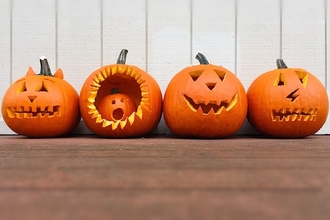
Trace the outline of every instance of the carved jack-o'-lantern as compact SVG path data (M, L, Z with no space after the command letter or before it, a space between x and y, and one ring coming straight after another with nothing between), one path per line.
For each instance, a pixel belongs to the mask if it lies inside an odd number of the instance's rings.
M126 120L137 108L135 103L129 96L124 94L120 94L117 88L113 88L115 89L112 89L111 94L104 97L100 102L98 106L98 110L102 117L110 121Z
M101 136L108 137L113 137L117 138L141 136L150 132L157 126L161 116L162 104L162 95L159 87L156 81L147 73L138 67L125 64L126 62L126 56L128 51L125 49L121 51L116 64L104 66L92 72L83 85L81 90L79 103L82 117L87 127L93 132ZM121 94L113 94L109 96L110 90L118 90ZM113 108L112 101L115 95L115 103L117 106ZM123 102L120 108L117 105L121 103L121 97Z
M78 123L80 119L78 99L78 94L70 84L63 80L63 73L61 69L58 69L54 75L51 74L48 62L46 58L42 57L40 60L41 66L40 74L36 75L31 66L28 70L25 77L19 79L10 86L3 97L2 106L2 115L9 128L18 134L30 137L55 137L63 135L71 131Z
M288 68L280 58L277 62L278 69L264 73L254 80L250 86L247 93L249 106L248 115L248 119L252 126L262 133L271 136L285 138L301 138L315 133L321 128L327 119L328 109L328 97L325 89L321 82L314 76L306 70L298 68Z
M200 65L185 68L175 75L170 82L166 90L164 98L163 112L165 121L170 130L179 136L205 138L219 138L232 135L238 131L242 125L246 117L247 109L247 99L245 91L241 83L233 73L223 67L209 64L205 57L200 53L195 57L199 60Z

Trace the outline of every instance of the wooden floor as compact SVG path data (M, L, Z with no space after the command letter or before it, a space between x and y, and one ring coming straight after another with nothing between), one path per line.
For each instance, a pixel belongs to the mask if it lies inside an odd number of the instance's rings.
M308 219L315 220L330 219L330 136L313 136L303 139L286 140L257 137L234 137L229 139L207 140L180 139L160 136L134 139L106 139L93 136L85 136L54 139L29 139L18 136L0 136L0 220L23 219L43 220L56 219L93 219L97 220L108 219L168 219L172 220L179 219L254 219L295 219L299 220Z

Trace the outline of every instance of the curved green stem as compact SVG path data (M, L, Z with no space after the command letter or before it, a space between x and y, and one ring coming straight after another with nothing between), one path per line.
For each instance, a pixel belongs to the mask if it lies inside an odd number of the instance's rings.
M41 57L40 59L40 63L41 67L40 72L38 75L49 76L53 76L51 72L49 64L46 57Z
M206 58L203 54L199 53L198 53L195 58L201 63L199 64L205 65L209 64L208 60Z
M284 63L283 59L278 59L276 60L277 68L280 69L284 69L288 68L286 64Z
M118 59L117 60L117 64L126 64L126 59L128 51L127 49L123 49L119 55Z

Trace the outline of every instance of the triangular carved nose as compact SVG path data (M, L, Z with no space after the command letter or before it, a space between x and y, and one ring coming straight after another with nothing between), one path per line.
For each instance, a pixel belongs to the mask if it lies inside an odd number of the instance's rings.
M207 87L211 90L213 90L216 85L216 83L212 82L207 82L209 83L205 83Z
M31 103L34 101L37 96L28 96L29 99Z

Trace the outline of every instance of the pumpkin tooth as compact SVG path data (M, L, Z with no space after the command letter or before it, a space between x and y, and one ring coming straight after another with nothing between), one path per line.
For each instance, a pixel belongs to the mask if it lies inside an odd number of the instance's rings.
M310 115L304 115L303 117L303 121L308 121L308 120L310 117Z
M100 71L104 78L105 80L108 76L108 73L104 70L102 71Z
M297 119L298 115L297 114L293 114L291 117L291 121L295 121Z
M221 107L220 107L216 113L216 114L220 114L225 107L223 106Z
M112 126L112 130L113 130L117 129L120 122L120 120L119 120L117 121L116 121L111 124Z
M134 76L135 80L137 81L141 78L142 74L139 74L138 70Z
M111 75L111 68L110 67L106 67L105 69L104 67L104 71L108 74L106 75L109 76Z
M96 117L96 123L102 123L104 119L102 117L99 113Z
M95 101L96 95L97 97L97 92L95 91L91 91L89 96L88 99L88 100L90 103L94 103Z
M93 87L97 87L97 88L101 87L101 85L93 80L92 88Z
M285 117L284 115L284 120L286 121L290 121L290 115L286 115Z
M150 112L151 111L149 107L150 106L149 102L147 102L141 101L140 104L140 106Z
M95 105L93 103L89 103L87 106L90 110L94 110L95 112L96 109Z
M120 123L120 127L123 129L126 125L127 123L127 117L123 122L121 119Z
M94 83L99 84L100 82L97 77L94 77L93 80Z
M227 112L228 111L233 107L236 105L238 98L238 93L236 93L233 97L231 101L227 107L226 108Z
M140 88L141 92L148 92L149 94L149 86L147 84L143 83L140 85Z
M132 125L135 119L135 112L133 112L128 118L128 120L130 124L131 125Z
M138 80L135 81L140 85L146 82L146 80L145 80L140 77Z
M126 74L128 67L125 65L118 65L117 72L118 70L118 73L122 74Z
M7 110L7 115L11 118L15 118L15 115L13 111L8 107Z
M93 114L92 117L92 119L97 118L99 114L99 112L95 111L90 111L87 113L92 114Z
M104 120L102 126L102 127L106 127L110 126L113 122L112 121Z
M118 65L114 65L111 69L110 73L111 71L110 75L113 75L117 73L118 71Z
M131 76L131 75L133 68L129 67L128 67L126 71L126 75Z
M97 77L101 83L102 82L106 79L103 77L103 75L101 71L100 71L101 72L97 74Z
M143 115L142 108L141 106L140 106L139 105L135 114L136 114L141 120Z
M138 72L134 69L132 69L130 73L130 76L133 78L135 78L135 76L137 73Z

